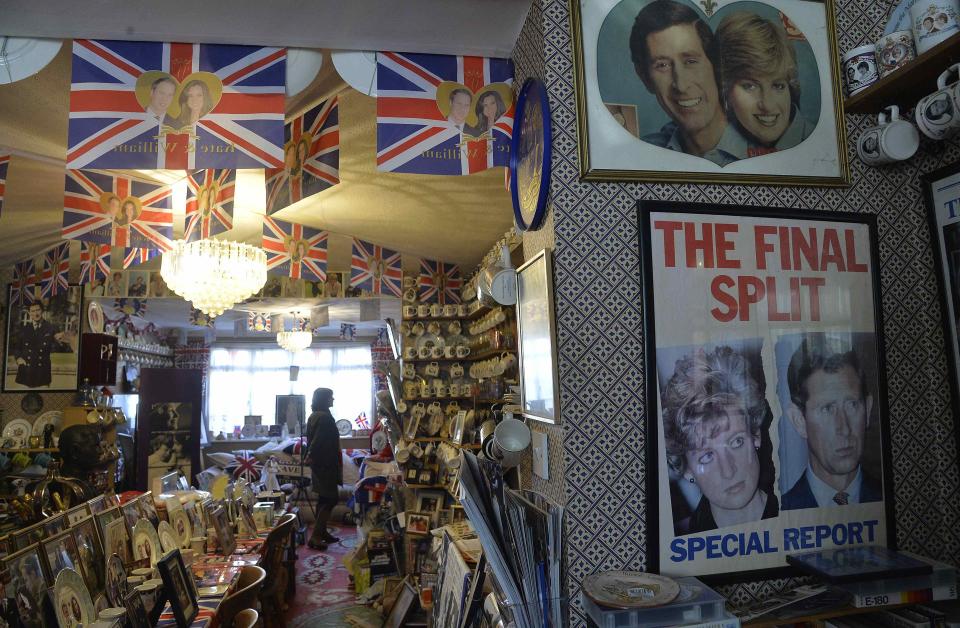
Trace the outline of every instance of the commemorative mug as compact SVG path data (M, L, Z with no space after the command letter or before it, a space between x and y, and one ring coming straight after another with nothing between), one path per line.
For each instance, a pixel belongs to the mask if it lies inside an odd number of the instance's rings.
M424 359L430 358L431 354L431 347L425 346L421 346L418 351L419 358Z
M423 449L415 442L410 445L410 455L415 458L421 458L423 455Z
M958 23L958 13L960 13L960 3L956 0L925 0L921 2L915 2L910 8L910 17L917 53L922 54L956 33L960 27Z
M422 318L428 317L430 314L430 304L421 304L417 306L417 315Z
M417 314L417 306L411 305L403 305L403 316L406 318L414 318Z
M510 353L505 352L501 355L500 360L501 367L504 372L508 371L516 365L517 359L515 355Z
M464 373L463 366L458 362L451 365L450 370L450 376L455 379L463 377Z
M433 401L426 409L428 414L433 415L437 415L442 414L442 409L441 405L439 401Z
M436 336L441 333L441 327L439 323L435 321L433 321L428 324L427 329L428 333Z
M399 332L400 330L400 335L405 337L411 335L411 326L409 322L404 322L400 324Z
M456 346L452 345L446 345L443 350L444 354L444 358L451 359L456 357Z
M403 295L403 303L415 303L417 300L417 294L415 288L410 287L404 290Z
M438 398L445 398L447 394L447 387L440 380L436 380L434 387L434 395Z
M416 278L410 275L405 275L402 280L402 284L404 289L410 289L415 288Z
M848 51L843 57L843 68L846 79L847 91L849 96L856 94L874 83L879 79L876 60L876 45L864 45Z
M439 317L441 313L441 306L437 303L435 303L429 306L428 305L429 310L428 315L432 317Z
M916 122L921 132L928 137L935 140L941 140L953 136L960 128L960 115L957 115L957 106L960 101L960 80L947 85L947 81L951 74L960 70L960 64L954 64L940 74L937 80L938 90L922 98L917 104L915 111Z
M431 387L429 383L425 380L420 380L420 397L429 397L431 394Z
M425 448L424 447L423 454L424 458L429 459L432 455L434 453L435 447L433 442L429 442Z
M416 359L417 355L417 351L416 347L410 346L404 348L404 358L409 360Z
M430 377L437 377L439 374L439 366L437 362L430 362L424 369L425 374Z
M919 133L913 125L899 117L899 109L895 104L886 108L878 115L878 125L867 129L858 140L857 148L858 154L863 162L869 165L879 165L891 163L908 159L914 155L919 146ZM889 110L889 121L886 114Z
M530 429L523 421L516 419L504 419L494 428L492 451L495 460L499 460L503 468L511 468L516 466L520 463L523 451L530 445L531 439Z
M459 304L457 307L457 312L459 317L463 317L467 316L468 312L466 304Z
M412 379L416 377L416 372L414 364L410 363L405 363L403 366L403 378L408 379Z
M884 77L911 62L917 55L912 30L901 30L883 36L876 42L876 57L880 78Z
M450 397L457 397L461 395L461 389L459 385L455 383L451 383L448 388Z
M456 358L466 358L470 353L470 348L465 345L459 345L456 349Z
M451 416L457 414L460 410L459 402L455 401L451 401L447 406L445 410L446 415Z
M443 315L448 318L453 317L457 315L457 306L453 304L446 304L443 309Z
M412 417L416 419L422 419L426 412L426 408L423 402L417 402L414 406L411 412Z
M407 381L403 383L404 395L407 399L411 399L417 396L418 389L419 387L417 381Z
M450 335L458 335L461 333L462 329L460 321L454 320L449 324L447 328Z
M431 357L435 359L442 359L444 356L444 346L436 345L431 348Z
M416 336L420 336L424 334L425 330L424 324L418 321L411 326L411 333Z

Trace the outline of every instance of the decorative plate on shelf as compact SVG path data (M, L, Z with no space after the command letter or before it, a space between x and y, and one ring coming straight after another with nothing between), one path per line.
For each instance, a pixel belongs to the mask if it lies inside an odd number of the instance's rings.
M179 540L180 547L185 549L190 547L192 532L192 528L189 516L184 509L180 508L172 511L168 511L168 516L170 520L170 524Z
M55 581L54 592L55 610L60 628L71 628L91 625L96 619L96 613L92 599L86 586L80 574L71 568L64 568L58 574Z
M109 607L121 607L127 594L127 590L126 573L121 558L116 554L112 554L107 558L106 569L106 581L105 592L109 603Z
M31 437L33 426L25 419L19 418L11 421L3 428L2 433L3 439L12 439L14 448L22 448L27 446L30 435Z
M353 431L351 422L345 419L341 419L335 422L340 436L351 436Z
M98 301L92 300L88 303L87 310L87 317L89 326L92 332L97 333L103 333L104 329L105 321L104 315L102 307Z
M42 414L35 419L32 428L32 435L42 436L46 425L53 425L54 429L53 434L55 438L60 436L63 417L62 411L56 410L52 410Z
M428 436L433 437L439 433L444 424L445 416L441 413L428 415L426 423L424 425L425 432Z
M37 392L30 392L25 394L21 402L21 408L26 414L33 415L38 414L43 407L43 399Z
M162 550L165 553L180 548L180 539L177 533L168 521L161 521L158 526L158 534Z
M642 572L624 571L608 571L587 576L582 582L583 591L590 599L599 605L611 608L627 609L657 607L671 602L680 594L680 586L675 580L661 575Z
M159 538L156 530L148 519L139 519L133 528L133 544L134 558L138 560L145 558L149 558L150 565L154 566L161 556L161 546Z

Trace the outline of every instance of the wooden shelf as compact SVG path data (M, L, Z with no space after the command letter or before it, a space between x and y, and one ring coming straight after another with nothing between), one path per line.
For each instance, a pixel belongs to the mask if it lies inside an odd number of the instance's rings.
M465 401L472 400L472 397L462 397L458 396L454 397L446 396L448 397L416 397L408 399L404 397L404 402L412 403L430 401Z
M21 452L26 453L51 453L60 451L58 447L50 448L44 448L0 448L0 452L5 453L17 453Z
M919 99L935 91L937 77L952 64L960 61L960 35L955 35L919 56L912 62L880 80L862 91L846 99L844 103L845 113L870 114L878 113L883 107L894 104L899 106L901 115L905 115L910 108L914 107Z
M445 362L455 362L467 360L472 359L469 355L463 358L416 358L412 359L404 358L401 360L404 362L416 363Z
M512 349L491 349L476 355L471 354L468 358L473 361L483 360L492 357L498 356L505 353L516 355L516 350Z

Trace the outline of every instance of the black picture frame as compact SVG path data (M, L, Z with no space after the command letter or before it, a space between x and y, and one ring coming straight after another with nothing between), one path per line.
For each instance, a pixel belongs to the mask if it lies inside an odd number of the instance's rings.
M140 593L134 589L129 592L124 599L124 605L127 611L128 625L132 628L151 628L151 624L148 620L146 611Z
M288 433L292 436L303 436L301 429L306 429L305 395L276 395L275 408L275 425L287 425ZM288 411L296 413L295 421L291 420L287 415ZM293 409L289 408L290 404L293 404ZM285 423L280 423L282 419Z
M960 180L960 162L943 167L921 177L933 252L935 273L937 278L941 300L942 321L945 337L951 399L951 404L955 425L960 424L960 325L957 320L957 314L960 310L957 301L960 297L960 290L958 285L957 268L950 268L952 252L947 249L946 235L949 228L958 223L957 216L950 216L954 212L960 214L960 208L955 208L943 203L942 193L952 189L955 183ZM957 447L960 447L960 431L954 429ZM947 197L947 202L954 199Z
M18 367L15 360L11 371L10 360L14 357L11 352L11 345L15 338L19 338L20 332L14 328L14 324L25 325L32 303L22 305L13 303L13 286L8 286L7 312L1 383L4 392L28 392L35 391L52 392L77 390L80 359L80 338L82 326L83 306L83 287L77 284L70 284L66 291L52 297L36 298L34 303L40 303L43 310L43 320L51 325L56 333L66 333L65 340L55 342L54 348L69 345L70 352L58 351L41 347L40 351L46 351L50 360L49 364L51 381L49 385L26 385L17 383ZM56 361L65 363L68 371L58 375L53 372L53 359L49 354L62 355L69 355L71 352L73 356L70 360L60 359ZM55 322L50 321L51 316L56 318Z
M867 357L876 359L870 374L875 384L867 391L874 395L873 412L878 418L879 451L872 452L883 466L877 479L881 484L883 507L882 519L886 530L886 547L896 551L896 529L894 513L893 479L886 377L877 221L875 214L788 209L661 201L638 201L638 245L643 294L645 352L645 393L649 410L646 422L647 556L647 571L672 575L694 575L709 584L720 585L754 580L797 576L802 575L796 568L786 565L786 552L782 552L784 565L766 568L751 568L748 555L735 558L736 567L723 573L675 574L661 560L661 508L671 509L671 496L662 494L660 436L661 431L660 394L658 383L657 303L654 286L656 268L653 263L652 220L664 213L701 218L705 216L729 217L731 223L738 219L757 219L778 227L791 226L790 221L817 221L839 225L848 224L866 228L869 254L870 283L866 289L872 298L873 327L872 334L873 349ZM775 371L771 377L765 374L767 388L777 395ZM682 309L683 303L669 302L673 310ZM772 446L766 437L758 451ZM718 534L726 534L735 528L719 528ZM743 259L750 259L750 252L737 254ZM684 312L685 317L698 317L696 312ZM682 290L690 291L689 284L682 284ZM678 265L683 265L682 256L677 255ZM851 336L864 332L849 330ZM808 334L811 330L803 329L798 334ZM730 273L750 272L742 269ZM773 429L768 421L767 429Z
M179 628L188 628L199 613L199 605L193 588L189 580L192 577L185 567L179 549L175 549L167 553L158 560L157 564L171 608Z

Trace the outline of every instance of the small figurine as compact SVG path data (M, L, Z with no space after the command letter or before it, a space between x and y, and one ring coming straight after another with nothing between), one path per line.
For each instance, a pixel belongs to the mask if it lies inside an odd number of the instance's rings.
M43 447L48 449L54 447L53 440L53 434L55 429L54 425L50 424L46 424L43 429Z
M261 482L264 486L264 490L268 492L280 491L280 485L278 479L278 475L280 470L278 461L275 456L270 456L263 469L261 476Z

